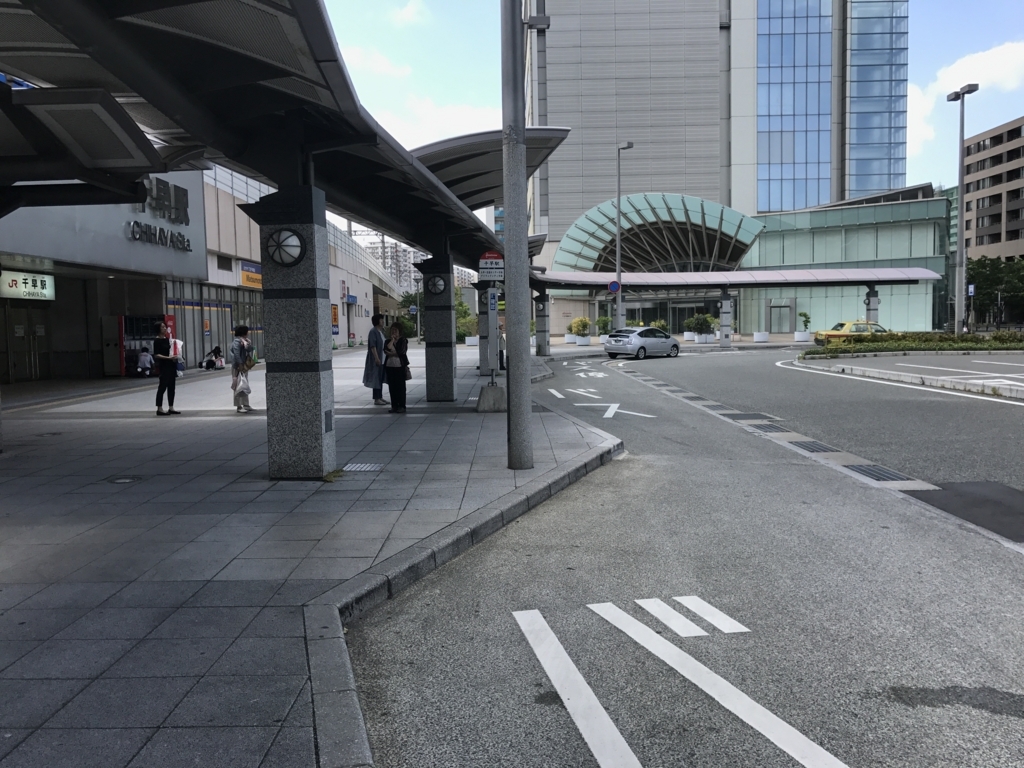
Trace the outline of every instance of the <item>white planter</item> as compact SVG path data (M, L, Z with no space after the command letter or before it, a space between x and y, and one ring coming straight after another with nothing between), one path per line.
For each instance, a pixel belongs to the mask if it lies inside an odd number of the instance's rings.
M685 331L683 335L683 341L695 341L696 336L694 332Z
M603 344L607 342L609 338L609 334L601 334L599 338L600 343Z
M576 336L576 346L591 346L591 336Z
M716 331L714 334L716 340L720 340L720 331Z
M577 337L570 333L566 333L564 340L566 344L572 344L576 342Z
M465 339L466 346L479 346L479 336L467 336Z
M695 343L700 344L706 344L711 343L712 339L713 338L711 334L702 334L700 335L695 335Z
M536 346L537 341L535 335L530 337L530 345L532 346Z
M811 335L809 331L795 331L794 334L794 342L809 342L811 339Z
M756 343L765 343L769 342L769 332L754 332L753 337L753 341Z

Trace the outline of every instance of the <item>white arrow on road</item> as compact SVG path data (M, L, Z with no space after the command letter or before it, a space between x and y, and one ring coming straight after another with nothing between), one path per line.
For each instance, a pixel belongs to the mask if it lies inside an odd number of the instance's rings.
M620 409L620 404L600 404L578 403L574 405L581 407L606 407L607 411L604 413L603 418L612 418L616 413L620 413L638 416L648 418L654 418L656 416Z

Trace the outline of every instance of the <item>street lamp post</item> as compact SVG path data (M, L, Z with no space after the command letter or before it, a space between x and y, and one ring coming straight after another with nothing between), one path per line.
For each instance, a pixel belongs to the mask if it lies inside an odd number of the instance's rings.
M633 143L628 141L618 144L616 151L616 199L615 203L616 211L616 278L619 288L616 294L616 318L615 329L617 330L625 327L625 321L623 301L623 293L621 261L621 152L633 148Z
M947 102L960 102L958 201L958 234L955 285L955 335L961 335L964 325L966 280L965 217L965 186L964 182L965 172L964 162L965 158L965 97L979 90L979 84L967 84L957 91L948 94Z

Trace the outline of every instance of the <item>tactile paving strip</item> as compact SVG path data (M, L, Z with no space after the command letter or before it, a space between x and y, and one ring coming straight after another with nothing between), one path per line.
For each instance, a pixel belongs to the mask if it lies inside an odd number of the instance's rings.
M342 471L357 472L378 472L384 470L384 464L374 463L354 463L344 466Z

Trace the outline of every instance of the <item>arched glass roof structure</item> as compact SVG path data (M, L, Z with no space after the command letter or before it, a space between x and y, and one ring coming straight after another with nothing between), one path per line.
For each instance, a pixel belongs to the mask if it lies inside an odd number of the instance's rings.
M762 223L735 210L700 198L668 193L639 193L622 197L622 269L631 273L654 272L699 272L736 270L764 227ZM552 271L615 271L616 213L614 199L594 207L582 215L563 236L553 261Z

